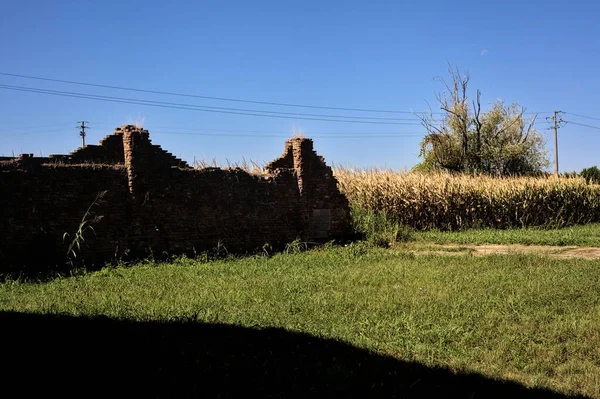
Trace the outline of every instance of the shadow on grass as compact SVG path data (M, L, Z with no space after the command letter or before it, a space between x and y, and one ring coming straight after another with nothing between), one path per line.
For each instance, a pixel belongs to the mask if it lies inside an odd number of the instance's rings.
M176 323L132 322L101 318L85 318L0 312L3 340L2 362L6 371L2 373L5 391L12 385L21 397L37 393L49 398L51 394L85 397L95 396L196 397L323 397L494 398L532 397L539 398L561 398L565 396L546 390L526 388L514 382L498 381L475 374L456 374L444 369L437 369L376 354L339 342L273 328L255 329L224 325L188 322Z

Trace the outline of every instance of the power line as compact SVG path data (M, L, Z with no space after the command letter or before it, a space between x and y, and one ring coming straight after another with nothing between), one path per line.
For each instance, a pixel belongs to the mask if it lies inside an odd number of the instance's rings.
M288 138L292 137L293 133L277 132L254 132L254 134L241 134L248 131L240 130L242 131L230 130L230 132L241 132L239 133L222 133L188 132L165 131L150 129L151 135L182 135L216 137L238 137L253 138L257 137L264 138ZM332 138L351 139L355 138L359 139L366 138L408 138L423 137L425 133L393 134L370 134L362 133L358 134L340 133L316 133L312 134L307 134L307 137L320 139L321 138ZM63 131L65 129L54 129L50 130L38 131L15 134L4 135L3 137L13 137L27 135L46 135L47 133ZM210 129L210 131L221 131L216 129ZM87 125L84 128L89 129ZM76 126L79 128L82 126Z
M220 129L206 128L202 129L185 127L163 126L150 126L151 134L195 135L202 136L217 136L222 135L226 137L230 135L216 134L212 132L220 132L233 133L231 137L276 137L281 138L289 137L295 132L251 130L229 129ZM334 132L311 132L310 137L324 137L359 138L376 137L381 138L388 137L393 138L416 137L423 137L424 132ZM57 132L64 129L57 129L28 132L6 136L5 137L36 134L43 135L49 132ZM112 123L106 122L93 122L97 125L113 125ZM46 126L66 126L66 124L48 125ZM84 128L89 129L87 125ZM251 133L249 134L241 134L243 133ZM84 123L91 123L87 121Z
M243 134L223 134L203 133L181 132L168 132L156 131L152 130L152 135L182 135L224 137L238 137L253 138L257 137L270 138L290 138L292 134L284 135L285 134L277 135L255 134L251 135ZM424 134L393 135L333 135L307 134L307 137L320 139L323 138L345 139L378 138L404 138L423 137Z
M596 129L600 130L600 127L593 126L585 124L578 123L570 121L565 121L566 123L580 126L589 128Z
M0 132L12 132L22 130L38 129L45 128L64 127L71 124L54 124L50 125L45 125L31 126L23 127L21 126L13 128L0 129Z
M271 111L261 111L247 110L248 112L227 111L228 108L200 106L188 104L183 104L146 100L94 95L83 93L67 92L27 87L6 85L0 85L1 89L11 90L44 94L67 97L89 99L101 101L152 106L157 107L218 113L276 118L283 119L293 119L337 122L370 124L393 125L420 125L420 123L390 122L359 120L346 120L323 118L311 118L303 117L283 116L278 113ZM260 113L257 112L269 112L272 114ZM337 118L335 115L331 118Z
M572 115L578 117L594 120L596 120L600 121L600 118L594 117L578 114L567 112L565 112L565 114Z
M317 109L323 109L362 112L409 114L415 115L420 114L428 114L443 115L446 114L442 112L418 111L400 111L373 109L338 107L309 105L247 100L221 97L198 95L163 91L142 89L75 81L66 80L33 76L0 72L0 75L45 81L102 88L166 95L194 98L198 98L214 100L256 104ZM407 119L383 118L373 117L340 116L296 113L284 113L272 111L253 110L233 109L229 109L233 110L279 114L295 115L316 116L357 119L372 119L406 121L415 121L420 120L415 118ZM174 105L201 107L215 109L228 109L228 108L204 106L198 106L186 104L180 104L174 103ZM525 114L552 114L552 112L529 112ZM138 100L142 102L148 100Z
M291 133L293 132L275 131L247 130L231 129L223 129L203 128L203 129L183 127L165 126L148 126L151 132L157 131L156 129L178 130L182 130L192 132L218 132L241 133L266 134L284 134ZM329 134L334 135L343 134L350 135L352 134L357 135L384 134L394 135L401 134L422 134L420 133L392 132L323 132L315 134Z
M105 96L92 94L68 92L56 90L34 88L21 86L4 85L0 85L4 88L9 89L35 90L40 92L49 93L89 96L89 97L119 100L130 101L135 101L153 104L160 104L187 107L191 107L200 109L236 111L282 115L319 117L334 118L340 118L366 120L378 120L401 121L416 121L419 119L411 118L412 119L369 117L362 117L339 115L313 114L284 112L260 110L246 109L223 107L217 107L200 105L169 102L127 98L110 96Z
M18 137L32 135L46 135L49 133L53 133L64 132L66 128L56 128L54 129L48 129L41 131L31 131L16 133L2 134L2 138L9 137Z
M162 130L172 131L175 130L184 130L186 134L191 134L190 132L210 133L215 132L238 133L265 134L273 134L277 135L286 134L292 134L295 132L273 131L245 130L231 129L218 129L206 128L202 129L188 128L183 128L164 126L153 126L149 128L151 133L158 132ZM321 132L317 133L311 132L311 135L326 135L337 136L341 135L350 136L363 136L367 137L375 135L379 136L400 137L419 136L423 136L426 132ZM180 132L171 132L175 134Z
M213 100L246 103L278 106L336 110L361 112L384 113L413 114L426 112L399 111L371 109L338 107L322 106L299 104L284 103L260 101L249 100L221 97L187 94L163 91L142 89L99 84L49 78L1 72L0 75L54 82L61 83L94 87L148 93L183 97L207 99ZM443 114L439 112L435 114Z
M281 130L277 131L251 130L236 129L204 128L200 128L176 126L170 126L152 125L144 126L152 133L160 131L161 129L169 131L180 130L187 132L192 132L209 133L216 132L239 133L266 134L282 135L295 133L292 131L285 131ZM400 131L390 132L360 131L362 132L344 131L340 132L332 131L324 131L317 133L311 131L311 135L362 135L367 136L375 134L378 135L399 136L423 136L426 132L417 132L413 131L409 132L404 132ZM112 126L116 123L106 122L100 122L94 121L94 124L99 125L105 125ZM173 132L175 135L177 132Z

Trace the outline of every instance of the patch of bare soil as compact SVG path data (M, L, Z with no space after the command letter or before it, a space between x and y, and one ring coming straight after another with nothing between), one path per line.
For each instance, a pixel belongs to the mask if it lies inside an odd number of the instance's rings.
M454 244L446 244L442 245L436 244L429 244L422 246L417 246L412 248L415 254L431 254L458 255L468 253L475 255L506 254L540 254L562 259L571 259L575 258L590 259L600 259L600 248L596 247L559 246L521 245L516 244L506 245L476 245Z

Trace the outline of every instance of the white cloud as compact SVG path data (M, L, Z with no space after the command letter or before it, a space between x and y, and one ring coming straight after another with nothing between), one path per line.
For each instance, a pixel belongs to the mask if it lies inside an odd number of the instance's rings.
M480 55L483 56L487 56L489 54L489 50L485 49L482 49Z

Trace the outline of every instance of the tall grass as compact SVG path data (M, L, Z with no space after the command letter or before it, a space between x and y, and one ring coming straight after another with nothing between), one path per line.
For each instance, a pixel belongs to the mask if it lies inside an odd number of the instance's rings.
M516 228L538 226L552 228L600 221L600 185L589 184L582 178L524 177L497 178L482 176L455 175L444 173L425 174L419 173L402 173L384 169L356 169L339 167L334 171L341 191L348 197L352 207L374 212L383 212L398 223L420 230L438 229L443 230L461 230L471 228Z
M388 247L392 246L398 242L409 241L411 237L412 230L397 222L384 211L375 211L356 206L351 207L351 216L354 230L362 235L369 244L380 247Z

